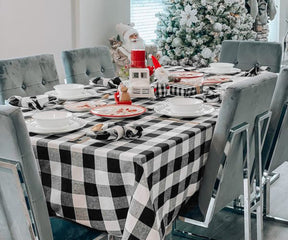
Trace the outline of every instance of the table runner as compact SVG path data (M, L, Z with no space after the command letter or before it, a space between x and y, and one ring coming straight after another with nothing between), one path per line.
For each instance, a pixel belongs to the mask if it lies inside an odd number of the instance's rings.
M77 116L86 120L87 124L85 128L75 133L52 135L44 135L30 134L33 148L39 165L43 187L50 214L60 216L90 227L107 232L116 236L122 236L122 239L164 239L166 229L176 216L180 209L198 189L201 179L217 115L217 111L210 115L206 115L195 119L182 121L159 115L150 110L144 114L133 119L109 120L98 117L88 113L76 113ZM132 121L143 126L143 136L137 140L101 141L92 139L80 144L68 142L69 138L86 130L97 123L115 121L124 124ZM151 109L157 101L143 100L133 102Z

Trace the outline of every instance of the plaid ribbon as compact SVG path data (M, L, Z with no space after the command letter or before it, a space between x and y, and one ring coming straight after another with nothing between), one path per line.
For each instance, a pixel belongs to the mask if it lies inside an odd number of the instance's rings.
M160 83L156 82L151 85L154 87L154 91L155 97L156 99L160 98L165 97L169 94L169 88L170 88L168 84L164 83Z

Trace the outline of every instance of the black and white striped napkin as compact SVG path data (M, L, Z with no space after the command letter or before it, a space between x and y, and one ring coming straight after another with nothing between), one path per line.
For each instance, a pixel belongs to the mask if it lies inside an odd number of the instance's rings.
M16 96L12 96L6 101L11 105L26 108L28 108L34 110L36 109L41 110L48 104L56 104L56 100L58 99L54 96L43 95L39 95L37 96L26 97Z
M122 138L127 139L131 139L140 138L142 135L143 130L142 126L133 124L122 125L116 125L109 127L106 129L104 128L100 131L94 131L96 132L91 131L87 132L87 136L88 136L94 139L101 140L114 140L116 141Z

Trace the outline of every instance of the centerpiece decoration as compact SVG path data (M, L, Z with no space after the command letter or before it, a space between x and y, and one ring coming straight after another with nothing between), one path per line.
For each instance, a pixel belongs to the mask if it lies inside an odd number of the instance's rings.
M148 97L153 97L153 89L150 85L150 73L149 68L146 67L145 58L145 50L141 49L133 49L135 50L131 50L131 63L129 71L129 92L131 97L139 97L143 98Z
M156 31L157 37L156 41L159 49L162 53L162 64L177 65L191 65L197 67L203 67L208 66L210 62L217 61L221 48L222 41L228 39L238 40L255 39L256 33L252 30L254 21L252 17L248 12L243 1L233 0L163 0L165 6L163 12L157 14L159 20Z

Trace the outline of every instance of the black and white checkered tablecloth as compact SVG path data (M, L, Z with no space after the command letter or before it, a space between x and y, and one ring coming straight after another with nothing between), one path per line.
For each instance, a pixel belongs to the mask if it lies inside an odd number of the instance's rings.
M148 239L155 240L164 238L167 226L173 221L180 209L188 200L198 190L218 112L216 111L212 114L188 120L176 119L158 115L151 109L157 101L153 101L142 99L133 103L146 106L149 110L142 115L131 119L115 120L101 118L89 113L76 113L75 115L87 121L87 125L81 130L70 133L54 135L44 135L30 134L34 151L39 164L43 186L50 214L60 216L90 227L107 232L116 236L122 236L122 239ZM127 123L133 122L143 126L144 130L141 138L134 140L102 141L91 139L82 143L72 143L67 140L85 131L95 124L112 121Z

